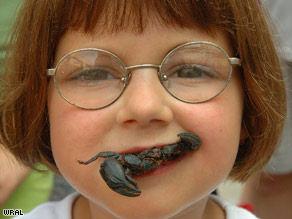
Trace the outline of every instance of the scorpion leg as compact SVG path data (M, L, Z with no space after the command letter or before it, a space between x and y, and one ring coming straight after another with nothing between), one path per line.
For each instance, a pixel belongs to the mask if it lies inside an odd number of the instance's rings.
M82 164L86 165L91 163L92 162L96 160L100 157L107 158L112 157L118 155L118 153L109 151L105 151L107 152L101 152L96 155L87 161L82 161L80 160L76 161L80 164Z
M134 197L138 196L142 193L141 192L137 187L137 183L130 177L128 168L125 170L122 165L117 159L113 157L109 157L102 163L100 169L100 173L102 177L108 186L114 191L120 194L125 196Z

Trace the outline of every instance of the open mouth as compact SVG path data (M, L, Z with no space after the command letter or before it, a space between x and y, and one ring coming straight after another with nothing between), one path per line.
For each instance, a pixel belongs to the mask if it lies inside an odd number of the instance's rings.
M100 170L100 174L109 187L116 192L123 195L131 197L139 196L141 192L138 188L137 182L131 177L143 176L163 173L171 168L178 163L184 154L197 150L201 146L201 141L199 137L192 133L181 133L177 135L181 138L179 142L169 145L151 147L144 150L140 148L133 148L123 153L111 152L112 151L100 152L88 161L77 161L81 164L87 165L101 157L106 159L101 163Z

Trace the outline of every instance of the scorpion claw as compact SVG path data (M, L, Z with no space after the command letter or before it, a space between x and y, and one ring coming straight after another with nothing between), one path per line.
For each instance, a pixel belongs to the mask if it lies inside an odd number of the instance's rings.
M116 192L125 196L134 197L139 196L142 192L137 188L137 184L134 179L133 179L126 173L121 164L118 160L112 157L111 157L107 159L101 164L100 173L104 180L111 189Z

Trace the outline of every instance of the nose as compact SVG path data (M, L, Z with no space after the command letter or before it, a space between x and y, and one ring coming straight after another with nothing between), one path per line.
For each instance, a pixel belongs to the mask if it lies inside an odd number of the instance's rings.
M120 99L122 105L119 110L117 114L117 121L119 124L129 126L135 128L141 127L145 127L150 125L161 126L166 125L173 119L173 115L169 104L168 95L170 96L165 90L161 84L158 77L156 69L150 68L142 68L138 69L132 70L131 74L131 78L129 83L123 94Z

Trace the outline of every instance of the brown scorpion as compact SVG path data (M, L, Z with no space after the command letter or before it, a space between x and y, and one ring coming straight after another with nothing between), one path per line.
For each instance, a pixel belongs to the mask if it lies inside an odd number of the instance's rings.
M89 160L87 161L82 161L78 160L79 164L83 164L86 165L94 161L100 157L106 158L100 166L100 173L102 177L109 187L114 191L120 194L125 196L134 197L138 196L142 193L138 188L137 182L131 177L140 175L148 172L165 162L174 160L178 158L181 154L192 151L196 150L200 147L201 143L200 138L196 135L192 133L181 133L177 135L181 138L180 142L165 146L161 148L152 147L144 151L139 153L125 154L119 154L115 152L107 151L99 153Z

